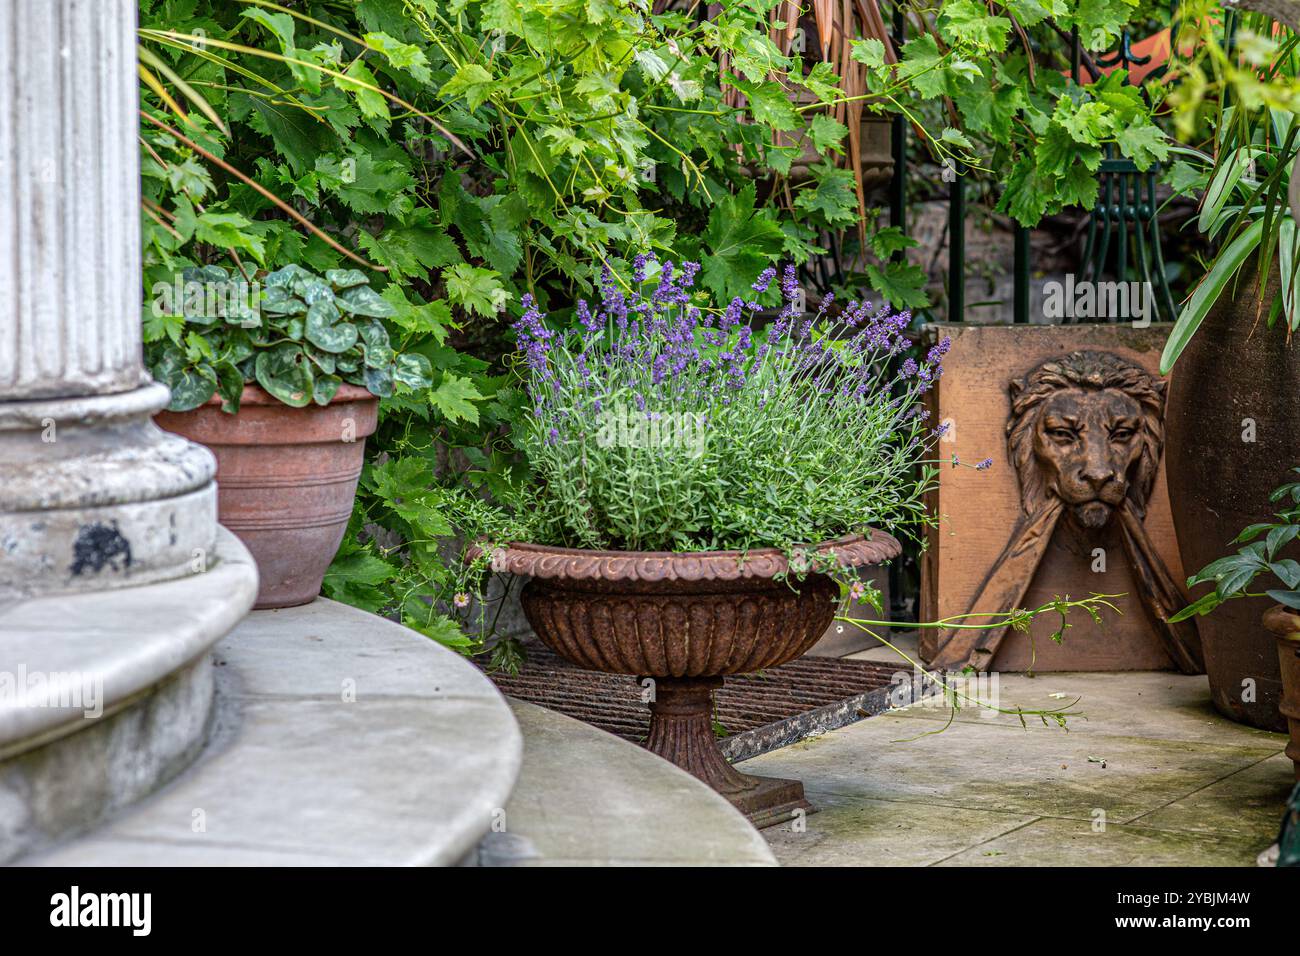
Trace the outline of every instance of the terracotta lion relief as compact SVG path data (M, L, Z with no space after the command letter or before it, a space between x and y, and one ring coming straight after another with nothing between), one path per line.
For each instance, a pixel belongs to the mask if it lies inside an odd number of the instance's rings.
M1117 529L1137 593L1171 659L1185 673L1199 673L1204 669L1194 621L1170 625L1166 620L1187 601L1150 541L1144 526L1147 504L1154 487L1164 444L1163 418L1166 382L1110 351L1078 351L1043 361L1022 378L1009 383L1011 413L1007 426L1008 456L1016 471L1022 511L1008 542L981 585L968 611L1006 611L1020 606L1049 545L1058 532L1077 542L1094 542ZM1007 631L950 630L941 635L933 664L939 667L988 669Z

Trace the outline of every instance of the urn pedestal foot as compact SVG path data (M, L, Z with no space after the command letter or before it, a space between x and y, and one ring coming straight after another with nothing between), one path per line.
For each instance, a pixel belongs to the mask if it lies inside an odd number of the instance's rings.
M721 677L655 678L655 700L650 704L651 719L646 748L690 773L726 798L758 828L775 825L789 820L798 809L810 814L814 809L804 796L802 783L797 780L761 777L741 773L727 763L718 748L712 725L713 691L724 683Z

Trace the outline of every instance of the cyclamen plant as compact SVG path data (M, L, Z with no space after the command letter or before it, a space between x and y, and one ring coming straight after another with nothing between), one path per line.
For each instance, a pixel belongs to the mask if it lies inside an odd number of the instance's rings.
M251 282L215 265L191 266L155 290L154 310L145 323L145 357L154 376L172 389L170 411L189 411L219 394L225 411L236 414L245 384L256 384L291 408L328 404L344 382L363 387L379 398L392 396L395 382L414 390L431 386L431 367L426 355L395 348L384 320L398 314L394 302L406 303L399 290L394 301L372 290L364 273L354 269L332 269L322 278L292 263Z
M582 548L681 551L797 547L875 528L911 530L928 521L921 498L935 474L927 455L940 431L929 426L920 399L939 377L948 340L933 347L923 359L896 360L909 346L910 314L856 300L836 311L829 295L815 316L804 315L794 268L787 266L778 281L783 308L768 325L755 321L778 270L767 268L753 284L751 298L736 297L719 310L694 285L700 264L663 262L648 254L635 257L629 284L604 267L597 306L579 300L573 329L554 329L529 295L521 300L526 310L516 326L532 408L515 433L535 478L515 504L541 542Z

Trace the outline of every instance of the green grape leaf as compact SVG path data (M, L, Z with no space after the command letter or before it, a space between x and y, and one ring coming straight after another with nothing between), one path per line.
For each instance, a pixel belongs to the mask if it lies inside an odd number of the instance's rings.
M900 78L910 81L910 85L922 99L932 99L948 92L948 76L941 67L942 56L939 51L935 38L929 34L925 34L908 42L903 46L898 71Z
M494 316L504 308L512 295L502 287L500 274L494 270L481 268L462 263L443 272L449 300L469 311L486 317Z
M819 216L829 226L842 226L851 225L857 221L857 196L852 171L836 167L827 162L812 168L814 186L800 188L794 202L795 207L805 212Z
M442 98L453 100L463 98L472 112L489 99L495 86L495 80L485 67L475 63L469 63L461 66L447 83L441 87L439 94Z
M427 84L432 81L432 76L425 53L415 44L402 43L385 33L376 31L364 34L362 38L368 47L383 54L392 67L403 70L422 83Z
M817 152L824 156L830 151L842 153L841 143L848 133L848 128L831 117L824 114L818 114L812 121L808 128L808 136Z
M447 420L454 422L462 420L477 423L479 419L478 411L473 402L483 400L483 396L471 380L445 371L437 388L429 394L430 404L437 409Z
M382 88L371 71L359 59L353 61L342 76L333 77L335 86L344 91L352 93L363 116L374 119L391 120L391 115L386 98L377 90Z
M710 212L708 225L702 237L703 264L701 277L704 285L726 300L747 294L756 277L773 259L781 254L785 241L784 233L767 210L756 210L756 185L751 181L736 194L721 196Z

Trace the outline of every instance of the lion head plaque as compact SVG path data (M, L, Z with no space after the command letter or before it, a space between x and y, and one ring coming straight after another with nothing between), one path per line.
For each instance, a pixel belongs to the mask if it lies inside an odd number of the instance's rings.
M1169 625L1166 619L1185 604L1183 595L1149 540L1143 523L1163 450L1165 381L1116 354L1102 351L1077 351L1043 361L1010 385L1010 415L1006 428L1009 458L1016 471L1022 511L1007 544L985 578L969 610L989 612L1012 610L1023 598L1050 540L1061 529L1084 538L1117 528L1142 604L1152 617L1169 654L1180 669L1193 674L1203 670L1194 623ZM934 662L937 666L988 668L1004 635L1006 630L953 630L942 635Z

